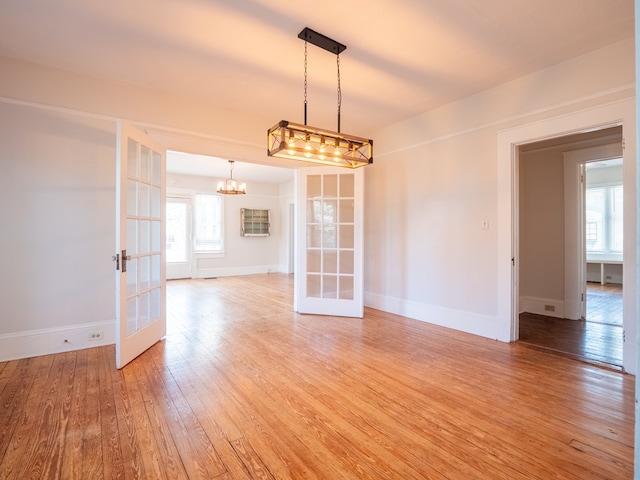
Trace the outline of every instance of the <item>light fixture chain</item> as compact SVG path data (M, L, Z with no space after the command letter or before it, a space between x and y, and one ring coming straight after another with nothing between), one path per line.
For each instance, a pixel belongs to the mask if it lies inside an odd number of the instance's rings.
M307 41L305 41L304 44L304 124L307 125Z
M340 132L340 125L341 107L342 97L340 77L340 59L339 54L336 55L337 59L337 105L338 123L338 127L337 131Z

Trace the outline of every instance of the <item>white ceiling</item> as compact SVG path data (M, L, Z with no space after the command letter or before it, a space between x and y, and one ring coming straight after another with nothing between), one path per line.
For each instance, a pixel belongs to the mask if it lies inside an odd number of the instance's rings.
M167 171L173 173L214 177L219 179L229 178L231 167L228 160L214 157L171 151L167 151ZM250 188L250 182L255 182L279 184L288 182L293 180L294 170L287 168L235 161L233 167L233 177L241 182L249 183Z
M269 119L273 125L280 119L302 122L304 43L296 37L305 25L348 46L340 56L342 99L341 130L366 137L379 128L634 35L634 0L378 0L336 0L284 2L261 0L59 0L0 0L0 55L16 58L191 98L220 107ZM309 124L336 130L336 56L310 44L309 49Z

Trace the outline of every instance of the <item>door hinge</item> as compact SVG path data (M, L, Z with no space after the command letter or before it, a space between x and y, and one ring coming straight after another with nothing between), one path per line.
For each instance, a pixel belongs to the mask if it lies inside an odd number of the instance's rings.
M112 256L112 261L114 261L116 266L116 271L120 270L120 255L118 254L116 254Z

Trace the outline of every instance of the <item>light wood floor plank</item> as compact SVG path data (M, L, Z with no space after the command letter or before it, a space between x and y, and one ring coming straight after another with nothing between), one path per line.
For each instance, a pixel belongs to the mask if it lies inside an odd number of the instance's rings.
M87 394L88 350L75 351L76 359L75 371L73 377L69 379L69 384L72 388L69 400L69 417L67 427L67 431L62 439L63 445L63 454L61 464L60 478L80 480L84 478L82 448L83 450L83 440L86 434L85 429L86 424L84 404Z
M79 397L76 407L83 412L83 429L81 457L82 461L82 473L79 479L93 479L100 480L104 478L102 433L101 424L100 383L101 379L99 365L102 351L107 349L92 348L87 350L86 388L84 398Z

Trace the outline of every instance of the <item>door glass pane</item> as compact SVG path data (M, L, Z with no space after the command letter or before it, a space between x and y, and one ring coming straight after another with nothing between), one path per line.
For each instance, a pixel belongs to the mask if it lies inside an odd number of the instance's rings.
M151 262L151 285L155 287L156 286L160 285L161 275L161 255L153 255Z
M337 248L337 239L336 232L337 230L336 225L325 225L322 230L323 232L323 239L322 248Z
M314 298L321 298L321 276L317 275L307 274L307 296Z
M139 257L138 267L139 289L140 291L148 289L150 286L150 266L150 256Z
M151 205L150 216L154 218L160 218L161 210L161 191L159 187L151 187Z
M323 253L323 273L337 273L338 252L334 250L330 251L326 249Z
M137 314L138 314L137 303L138 297L134 297L127 300L127 335L131 335L138 331Z
M337 276L333 275L323 275L322 298L333 299L337 299Z
M307 198L315 198L321 196L321 185L322 177L319 175L309 175L307 178Z
M339 269L339 273L344 274L354 274L354 252L351 250L341 250L340 253Z
M128 255L134 255L138 253L138 229L137 231L138 223L135 219L127 219L127 245L126 247Z
M325 200L323 203L323 214L322 221L326 223L337 223L338 221L337 200Z
M152 175L151 180L154 185L161 185L161 160L162 158L160 153L154 151L152 155Z
M339 298L346 300L353 300L354 296L354 292L353 277L349 276L339 276Z
M139 247L138 252L140 254L146 254L150 252L150 222L146 220L138 222Z
M307 271L314 273L321 273L321 252L318 250L307 250Z
M340 177L340 197L354 197L354 174L341 174Z
M188 227L187 222L187 204L183 203L178 203L168 202L166 212L166 262L187 262L187 231Z
M307 203L307 223L320 223L322 220L322 200L309 200Z
M324 175L323 180L324 184L322 193L324 197L330 197L334 198L338 196L338 185L337 187L338 175Z
M147 182L150 178L151 156L151 152L149 148L141 144L140 155L140 165L139 178Z
M138 184L135 180L129 179L127 181L127 216L134 216L138 215L138 193L137 188Z
M340 223L354 223L354 202L351 198L347 200L340 200Z
M307 230L307 248L321 248L322 231L322 227L319 225L308 225Z
M130 138L128 138L127 159L127 176L131 178L136 178L138 173L138 143Z
M138 290L138 286L137 279L138 281L137 271L137 259L132 259L127 261L126 265L127 271L127 295L135 295Z
M138 216L149 216L150 212L150 194L149 189L150 191L149 185L142 183L138 184L139 195Z
M154 321L160 318L161 314L161 292L160 288L154 288L150 293L150 321Z
M142 328L149 324L150 320L150 296L148 292L143 294L139 298L138 306L139 310L139 328Z
M339 228L340 235L339 236L339 248L343 249L344 248L354 248L354 225L340 225Z
M161 247L160 228L160 221L152 221L151 224L151 252L159 252Z

